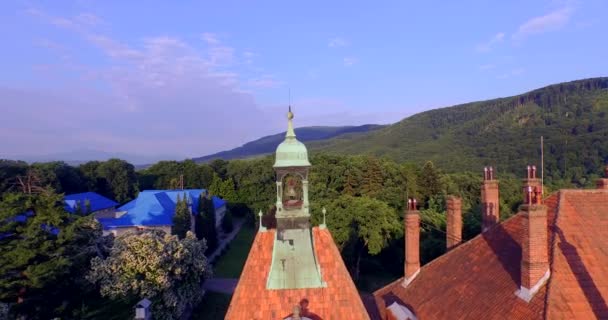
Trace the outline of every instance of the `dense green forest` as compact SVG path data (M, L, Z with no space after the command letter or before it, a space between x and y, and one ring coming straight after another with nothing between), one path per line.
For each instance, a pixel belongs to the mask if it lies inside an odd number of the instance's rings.
M420 164L430 160L450 173L466 170L477 170L481 164L492 165L503 171L515 173L528 163L540 163L540 137L545 136L545 171L548 181L565 180L584 185L588 182L587 177L601 172L601 168L608 159L608 78L593 78L553 85L516 96L471 103L419 113L390 126L353 138L338 138L310 143L309 147L314 151L344 154L370 154L389 157L398 161L412 161Z
M402 218L405 200L409 197L418 198L421 204L423 225L422 240L422 262L428 262L445 251L445 197L451 194L463 197L464 219L464 237L469 239L480 232L480 208L481 162L477 171L446 172L429 161L421 165L412 162L400 163L390 159L371 156L344 156L328 154L315 154L310 158L313 166L309 177L313 222L319 225L322 220L321 207L327 207L327 223L354 277L362 287L371 289L375 284L365 285L366 274L384 274L388 277L398 277L402 271L402 263L394 258L403 259L403 238ZM61 162L28 165L22 162L0 161L0 170L3 182L1 192L8 194L24 191L18 182L32 176L39 187L51 187L61 193L94 191L123 203L136 197L138 190L155 189L175 189L183 175L184 188L208 188L212 194L219 195L228 201L230 210L234 215L248 217L251 224L257 221L252 213L261 210L268 214L264 221L271 221L275 194L273 158L269 156L247 160L216 160L206 164L198 164L191 160L181 161L162 161L144 170L134 171L133 166L124 161L115 159L104 162L92 162L73 167ZM498 175L501 182L501 205L502 219L510 216L516 209L521 200L520 192L521 178L499 170ZM361 230L373 230L379 237L372 237Z

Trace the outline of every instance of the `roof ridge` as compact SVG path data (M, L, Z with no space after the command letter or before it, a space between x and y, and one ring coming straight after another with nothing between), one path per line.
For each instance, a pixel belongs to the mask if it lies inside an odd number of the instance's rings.
M558 191L565 193L587 193L585 192L592 193L608 193L608 189L600 189L594 188L590 188L588 189L561 189Z

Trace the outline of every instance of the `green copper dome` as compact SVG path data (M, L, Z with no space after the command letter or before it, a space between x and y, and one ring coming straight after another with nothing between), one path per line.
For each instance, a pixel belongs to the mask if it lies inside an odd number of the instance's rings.
M308 159L307 148L303 143L297 140L293 127L292 118L293 120L294 115L289 107L289 111L287 116L288 120L288 128L286 134L285 140L277 147L274 167L288 167L311 166L311 165Z

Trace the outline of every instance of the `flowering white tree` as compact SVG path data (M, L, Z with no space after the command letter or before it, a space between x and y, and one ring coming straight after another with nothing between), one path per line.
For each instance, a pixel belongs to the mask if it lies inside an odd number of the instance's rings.
M91 269L87 277L89 281L99 285L101 294L112 299L133 296L141 299L147 298L153 302L154 319L178 319L188 306L193 306L199 302L202 296L201 283L211 275L211 268L204 254L206 247L204 240L199 240L189 231L181 241L177 236L168 234L159 230L146 230L127 233L118 237L115 242L110 254L106 259L94 258L91 263Z

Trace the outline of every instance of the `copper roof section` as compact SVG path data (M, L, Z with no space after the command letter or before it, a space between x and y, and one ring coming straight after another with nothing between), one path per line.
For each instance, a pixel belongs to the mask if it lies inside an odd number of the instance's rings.
M326 287L318 288L270 290L266 288L271 262L276 230L272 229L264 232L258 232L256 236L230 305L225 319L257 319L261 320L278 319L284 319L291 316L295 306L300 305L300 316L316 320L342 319L347 320L369 319L368 315L357 290L345 266L338 250L329 231L315 226L312 231L315 252Z

